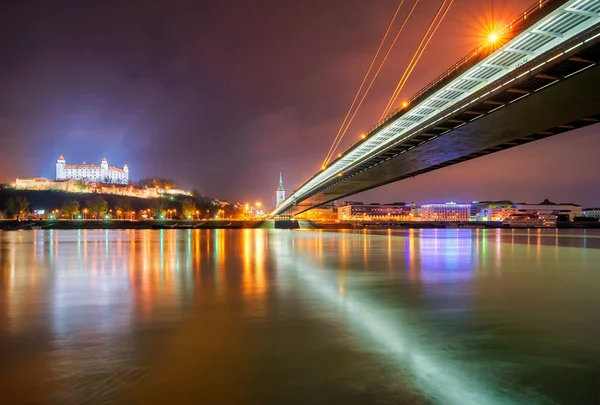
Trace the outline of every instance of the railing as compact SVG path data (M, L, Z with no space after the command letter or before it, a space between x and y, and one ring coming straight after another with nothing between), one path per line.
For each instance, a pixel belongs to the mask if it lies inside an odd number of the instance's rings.
M424 94L429 91L464 66L481 52L486 46L480 46L468 54L416 93L406 103L410 105ZM543 8L548 4L557 0L538 0L536 3L524 11L501 31L501 36L519 26L539 10ZM381 119L371 128L366 132L367 136L353 142L347 149L342 152L340 157L344 155L356 145L369 137L369 135L377 130L391 118L406 107L400 106Z

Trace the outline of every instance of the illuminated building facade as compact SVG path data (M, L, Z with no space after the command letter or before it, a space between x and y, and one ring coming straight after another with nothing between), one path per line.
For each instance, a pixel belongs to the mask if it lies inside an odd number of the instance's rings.
M129 175L128 166L124 165L122 169L117 167L109 166L106 158L103 159L100 165L92 164L68 165L62 154L58 159L56 165L56 180L68 180L66 179L80 180L89 183L101 183L124 184L128 184L129 180Z
M481 221L502 221L507 218L516 213L513 203L509 201L498 201L496 202L483 202L475 204L476 216L476 220ZM471 214L473 217L473 209Z
M411 206L405 203L379 204L365 204L361 202L345 202L342 206L338 207L338 219L343 220L379 220L383 219L396 220L411 220Z
M452 202L446 202L448 203L434 204L425 204L421 206L422 211L421 216L422 221L470 221L471 204L464 204Z
M335 221L338 217L338 213L337 208L333 202L330 202L317 207L311 209L295 216L295 219L306 219L316 221Z
M517 210L515 208L507 207L495 207L491 208L485 208L480 211L477 216L477 220L482 221L502 221L507 218L515 214Z
M582 208L580 205L568 203L553 203L546 199L542 202L538 204L530 204L518 203L513 205L517 212L526 214L537 213L540 217L555 216L567 216L571 221L576 217L582 216Z
M508 201L491 201L478 203L477 206L478 211L477 220L484 221L501 221L513 215L536 215L543 218L558 217L558 216L567 217L572 221L575 218L586 214L582 212L582 207L576 204L564 203L554 203L546 199L542 202L537 204L515 203Z
M582 214L584 217L600 219L600 208L587 208L582 210Z

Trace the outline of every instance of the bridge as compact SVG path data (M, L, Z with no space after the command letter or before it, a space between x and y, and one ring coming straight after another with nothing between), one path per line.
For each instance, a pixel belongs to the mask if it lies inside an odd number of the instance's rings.
M301 185L271 212L270 216L295 215L326 203L387 184L534 141L600 122L600 0L540 0L511 23L504 34L506 42L495 50L491 46L477 48L379 122L349 148Z

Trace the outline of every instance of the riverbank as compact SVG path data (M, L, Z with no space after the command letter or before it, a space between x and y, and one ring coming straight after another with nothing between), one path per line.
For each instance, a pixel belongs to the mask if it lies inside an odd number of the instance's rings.
M0 230L10 231L15 230L50 229L201 229L322 229L326 230L343 229L475 229L486 229L509 228L498 222L347 222L316 222L305 220L283 220L279 221L269 220L156 220L131 221L126 220L46 220L32 221L0 220ZM600 222L567 222L559 224L557 228L582 229L600 229Z
M194 221L162 220L146 220L140 221L118 220L50 220L28 221L2 220L0 223L0 230L19 230L42 229L150 229L226 229L257 228L261 226L262 221L222 220Z

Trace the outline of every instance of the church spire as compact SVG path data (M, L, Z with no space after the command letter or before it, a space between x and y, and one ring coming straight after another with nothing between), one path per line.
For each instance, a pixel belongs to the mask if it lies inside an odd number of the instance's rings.
M276 194L276 205L278 205L285 200L285 191L283 185L282 174L280 171L280 176L279 183Z

